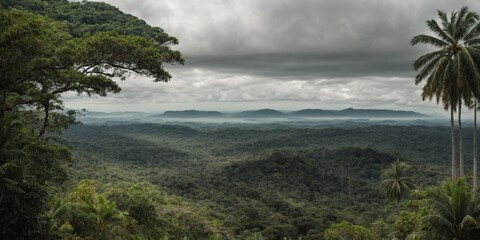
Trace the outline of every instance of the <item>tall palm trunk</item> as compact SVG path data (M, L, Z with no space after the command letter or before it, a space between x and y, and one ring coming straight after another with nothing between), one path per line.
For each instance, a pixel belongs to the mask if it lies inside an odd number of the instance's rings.
M473 194L475 194L477 190L477 99L475 99L474 106L474 124L473 143Z
M451 108L450 115L451 131L452 153L451 168L452 174L452 178L454 181L457 177L456 162L456 146L455 135L454 116L454 106L452 103Z
M462 100L460 99L458 103L458 124L459 134L458 132L459 140L459 157L460 167L459 171L460 171L459 175L460 177L464 177L465 174L464 169L463 144L462 129L461 116L461 112Z

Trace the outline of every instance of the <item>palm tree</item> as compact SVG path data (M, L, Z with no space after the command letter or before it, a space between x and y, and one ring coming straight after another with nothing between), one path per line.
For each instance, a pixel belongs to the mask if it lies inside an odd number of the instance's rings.
M415 70L420 70L415 80L415 84L418 84L425 80L422 96L423 100L427 98L431 100L435 96L438 104L440 98L446 111L450 108L451 114L452 170L452 179L457 178L456 163L455 146L454 119L453 112L458 110L459 132L459 148L460 176L464 176L463 142L461 120L461 109L462 103L469 104L471 103L472 92L478 88L480 73L476 63L480 58L480 47L479 26L478 22L479 16L474 12L469 11L468 7L464 7L459 11L454 11L449 16L444 12L438 10L438 16L441 22L440 26L435 19L427 20L427 27L437 36L423 35L419 35L412 38L411 44L415 45L420 43L430 45L436 47L437 49L418 58L414 63Z
M454 239L458 240L479 239L476 235L480 229L480 202L474 197L467 184L464 178L459 178L453 182L451 179L444 181L441 187L429 190L427 194L427 205L431 213L424 218L427 223L430 229L427 235L434 239Z
M382 171L382 173L380 177L381 181L381 185L385 192L386 196L390 199L396 201L398 204L404 197L408 196L411 190L415 189L415 186L411 178L405 176L406 171L411 167L409 165L397 159L391 166L391 167L386 169Z

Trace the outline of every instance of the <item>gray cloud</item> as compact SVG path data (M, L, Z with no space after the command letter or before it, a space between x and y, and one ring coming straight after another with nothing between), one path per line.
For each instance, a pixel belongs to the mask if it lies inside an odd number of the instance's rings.
M419 98L420 92L412 83L412 79L393 77L389 78L379 77L353 78L294 79L280 81L274 78L251 75L220 73L212 70L196 69L192 70L188 69L178 70L172 71L177 77L174 81L167 83L154 83L150 79L138 78L120 83L123 89L120 93L103 98L98 97L94 98L71 96L67 96L68 101L74 106L79 108L85 105L92 105L93 110L110 111L162 111L174 109L194 109L241 110L269 107L273 107L283 110L291 110L303 108L314 108L339 109L353 106L367 108L387 108L411 110L432 111L424 108L433 107L434 103L422 103ZM436 107L431 109L441 110Z
M430 49L421 46L411 47L409 41L415 35L428 32L424 21L436 17L436 9L451 11L465 5L480 12L480 1L416 0L303 0L299 1L277 0L212 0L208 1L192 0L173 1L161 0L106 0L124 11L146 20L149 24L161 27L180 40L180 45L175 47L183 53L186 59L186 66L167 67L173 74L172 82L165 84L155 84L145 79L130 79L123 83L123 92L115 96L94 100L105 106L118 106L122 104L135 104L151 107L165 102L183 109L190 102L192 107L203 106L215 108L223 104L243 108L253 108L258 103L275 106L281 101L288 108L298 107L306 103L321 108L325 106L359 106L430 110L433 104L422 103L420 97L420 87L413 84L414 71L411 67L413 60ZM78 105L80 100L69 98L68 102ZM89 100L81 99L87 106Z

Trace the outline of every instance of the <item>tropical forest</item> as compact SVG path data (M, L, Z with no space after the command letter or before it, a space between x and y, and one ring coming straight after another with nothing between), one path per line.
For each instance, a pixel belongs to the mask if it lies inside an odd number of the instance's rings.
M473 1L428 0L424 1L285 1L234 1L109 0L105 2L58 0L0 0L0 240L109 240L114 239L149 240L480 240L480 195L478 178L477 113L480 96L480 4Z

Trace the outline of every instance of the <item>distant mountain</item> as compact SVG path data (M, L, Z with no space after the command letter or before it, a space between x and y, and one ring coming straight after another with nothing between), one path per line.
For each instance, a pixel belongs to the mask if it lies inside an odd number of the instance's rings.
M153 115L157 117L180 118L203 118L224 117L224 116L221 112L215 111L207 111L189 110L186 110L182 111L167 111L162 114L157 115Z
M386 110L388 109L357 109L349 108L340 111L340 114L349 116L350 115L354 115L364 117L423 117L427 115L422 114L412 111Z
M420 118L427 117L427 115L412 111L391 110L385 109L360 109L349 108L342 110L307 109L289 112L283 112L272 109L262 109L249 111L245 111L237 113L224 113L217 111L204 111L194 110L172 111L167 111L161 114L154 115L150 115L150 117L174 118L256 118L280 118L297 117L326 118L363 118L367 119L372 118ZM134 117L147 116L147 113L135 112L112 112L108 113L104 112L86 112L82 118Z
M147 113L139 112L102 112L92 111L89 111L82 113L85 117L113 117L123 115L138 115L142 114L144 115Z
M241 118L275 118L284 117L287 115L284 113L276 110L270 109L262 109L258 110L250 111L245 111L232 115L232 117Z
M289 114L294 116L309 117L332 117L337 116L337 112L339 111L330 110L314 109L302 109L302 110L290 112Z
M89 111L82 114L85 116L90 117L110 116L111 115L110 113L102 112Z
M342 110L333 110L311 109L305 109L297 111L292 112L289 114L294 116L309 117L363 117L370 118L375 117L379 118L394 117L426 117L426 115L412 111L391 110L383 109L360 109L349 108Z

